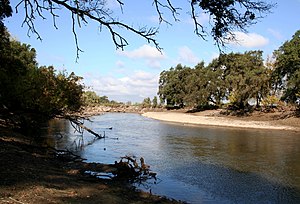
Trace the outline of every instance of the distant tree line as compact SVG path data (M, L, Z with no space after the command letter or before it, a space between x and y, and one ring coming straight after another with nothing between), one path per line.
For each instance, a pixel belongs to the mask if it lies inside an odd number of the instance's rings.
M118 102L114 100L108 100L110 99L106 96L101 96L97 95L97 93L93 91L84 91L82 95L83 103L84 106L95 106L99 105L112 107L127 106L134 106L142 108L156 108L161 107L161 104L158 103L158 99L157 96L154 96L152 100L148 97L144 98L142 102L140 103L132 103L131 101L125 102L127 103L119 102Z
M268 59L265 64L262 55L262 51L248 51L244 53L236 53L222 54L206 66L202 61L193 68L178 64L174 69L173 67L166 71L161 72L159 82L159 89L158 94L161 100L169 107L191 107L205 109L212 107L220 107L225 103L229 103L229 108L240 110L246 109L249 105L250 100L254 100L257 107L263 105L268 106L272 106L277 103L282 102L288 103L299 108L300 100L300 30L294 34L291 40L285 42L279 49L274 51L273 55L273 59Z
M117 106L124 105L123 103L115 101L116 100L109 100L107 96L101 96L97 95L97 93L93 91L84 91L82 97L83 101L83 105L88 106L104 105L105 106Z
M144 108L157 108L161 107L161 104L158 103L157 95L156 97L155 95L151 101L150 97L146 97L143 101L141 105L143 109Z

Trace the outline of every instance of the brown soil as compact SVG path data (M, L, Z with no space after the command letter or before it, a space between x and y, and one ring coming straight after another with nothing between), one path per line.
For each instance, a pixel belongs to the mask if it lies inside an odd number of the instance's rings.
M33 145L28 138L0 126L0 203L89 203L111 203L179 203L179 202L162 197L153 195L149 193L138 191L123 182L117 181L104 180L82 174L78 170L78 166L84 163L70 162L63 161L54 156L45 148Z

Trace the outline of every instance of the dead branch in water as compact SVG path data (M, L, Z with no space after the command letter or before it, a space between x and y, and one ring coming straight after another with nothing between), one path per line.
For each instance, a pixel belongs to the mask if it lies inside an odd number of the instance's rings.
M74 128L75 130L82 134L84 132L80 129L88 130L87 131L92 134L96 137L100 139L102 138L106 138L100 134L97 133L83 125L83 122L81 122L76 118L72 118L74 117L67 116L66 119L68 119L71 123ZM76 126L73 125L74 123Z
M150 166L146 164L145 163L143 157L140 158L140 166L138 163L133 157L129 156L123 156L125 157L121 157L121 159L119 162L115 161L114 167L118 170L114 173L116 174L118 178L128 178L132 180L133 182L140 181L145 181L149 179L154 178L156 181L156 173L150 171Z

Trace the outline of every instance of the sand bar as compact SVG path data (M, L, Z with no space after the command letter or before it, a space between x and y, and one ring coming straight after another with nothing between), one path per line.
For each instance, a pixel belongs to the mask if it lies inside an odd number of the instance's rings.
M287 130L300 131L300 129L296 127L281 125L272 124L271 122L267 121L247 121L223 117L199 115L194 115L186 113L174 112L147 112L143 114L143 116L163 121L173 122L186 124L197 125L205 125L225 127L244 128L266 129L283 130Z

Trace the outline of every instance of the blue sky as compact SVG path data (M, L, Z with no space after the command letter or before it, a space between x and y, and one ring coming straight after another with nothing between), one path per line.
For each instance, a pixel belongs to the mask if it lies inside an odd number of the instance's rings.
M70 14L64 11L58 11L59 17L56 22L58 29L54 28L51 16L46 16L47 20L37 19L35 25L43 40L37 40L36 35L27 36L27 27L22 25L24 13L20 7L19 13L14 13L12 17L5 20L5 24L13 37L22 42L29 44L37 50L37 59L40 65L52 65L58 70L66 69L69 73L74 72L78 75L83 77L83 83L99 95L107 95L110 100L140 102L146 97L154 98L158 90L158 81L160 72L175 66L179 63L192 67L202 60L208 63L220 53L210 37L205 41L195 35L193 25L189 15L188 1L173 1L176 7L184 7L180 12L180 22L174 22L165 10L165 17L174 25L161 24L159 33L156 38L163 50L163 54L159 53L154 46L138 36L124 31L124 35L130 44L123 51L116 50L109 33L104 29L100 32L96 23L90 23L77 29L79 47L83 50L76 64L76 50ZM249 50L264 50L264 59L286 41L291 39L293 34L300 29L300 0L265 0L278 5L270 13L258 23L248 28L248 33L236 33L239 43L231 43L224 52L243 52ZM137 0L126 1L122 14L115 0L108 0L109 6L122 21L130 25L141 26L145 25L152 26L158 26L158 16L150 0L141 1ZM201 14L199 19L205 26L209 26L209 17L205 14ZM14 8L17 1L11 1Z

